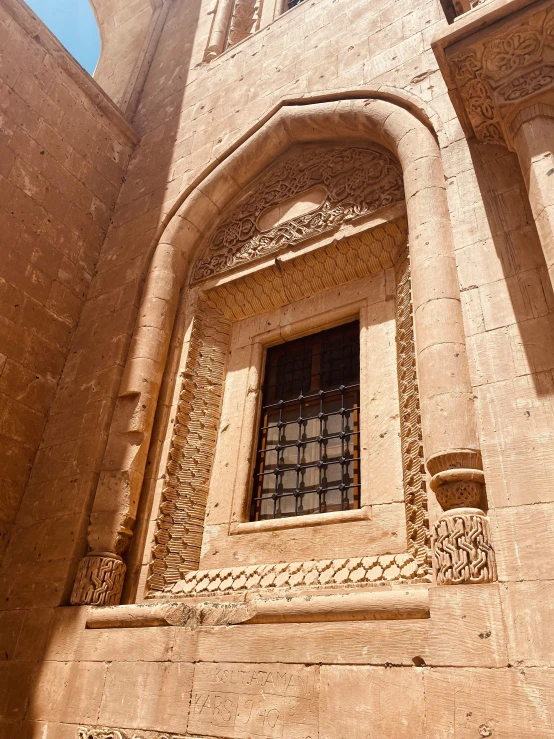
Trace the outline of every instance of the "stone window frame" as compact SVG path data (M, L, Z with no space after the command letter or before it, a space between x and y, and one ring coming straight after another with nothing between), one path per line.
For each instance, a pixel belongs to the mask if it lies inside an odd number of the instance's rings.
M360 472L362 483L360 494L360 506L356 509L261 521L251 521L249 516L252 493L253 470L259 425L259 418L267 348L284 342L280 327L252 336L250 374L255 383L256 392L251 394L253 401L244 403L240 425L240 431L244 438L237 460L238 467L231 493L232 499L229 535L233 535L318 526L371 519L371 499L369 481L374 477L370 470L369 451L370 436L369 407L362 390L369 385L369 370L367 354L367 341L362 338L368 329L368 297L358 301L346 303L339 299L323 313L310 319L299 319L292 322L284 340L290 341L358 319L360 326ZM305 297L301 303L310 299ZM250 393L253 386L249 383Z
M140 559L145 535L143 509L149 505L146 491L141 501L151 443L158 444L155 419L181 292L193 257L201 248L206 234L236 196L292 145L334 140L372 142L390 151L398 159L403 179L410 238L409 247L415 331L417 335L417 363L425 468L443 513L433 517L433 567L436 584L487 583L496 581L495 557L486 506L486 490L465 341L453 241L440 148L433 125L441 122L428 119L415 98L376 92L356 98L336 98L326 102L310 99L284 104L245 134L211 165L180 196L155 237L144 271L145 285L116 402L91 511L86 553L78 564L71 600L72 605L113 605L134 598L140 579ZM137 518L140 530L128 555ZM128 561L132 575L125 580Z
M323 283L304 281L306 260L314 274L325 272L326 260L336 258L336 249L349 249L349 238L363 243L363 238L382 241L385 233L397 243L397 260L387 268L389 273L394 273L392 293L398 292L398 299L394 298L396 323L401 328L403 337L392 350L398 363L395 381L403 374L406 385L403 402L414 411L413 392L418 392L414 374L410 379L410 371L415 372L415 354L411 313L411 294L406 246L406 225L403 205L396 204L365 218L357 226L345 226L345 235L324 236L291 252L289 268L305 291L304 299L313 291L323 293ZM422 453L419 422L401 425L405 412L399 409L399 432L402 438L399 483L404 489L407 551L381 555L375 552L365 556L315 562L341 562L340 571L349 573L351 587L390 582L431 582L427 506L423 473L420 469ZM251 355L249 390L250 406L242 411L241 430L246 440L241 453L251 459L238 473L232 491L233 511L227 523L229 549L238 545L230 540L237 535L260 534L307 527L371 521L371 496L367 492L361 509L265 522L249 522L247 513L250 490L251 467L257 432L257 411L260 400L264 346L276 343L283 337L278 329L254 337ZM272 260L253 267L249 264L229 277L215 276L190 289L187 312L188 337L201 332L202 317L212 311L205 324L214 325L214 308L228 322L224 329L226 348L230 345L233 324L237 326L246 320L237 320L236 305L240 303L248 321L265 315L254 298L247 299L244 284L253 278L272 284ZM227 596L226 588L239 592L250 589L252 582L242 584L244 568L227 567L228 577L221 588L218 579L221 568L200 569L198 561L184 562L182 571L189 570L185 578L174 575L166 585L159 587L155 570L156 544L154 540L149 581L145 593L145 599L172 598L198 594L208 587L210 597ZM368 297L344 304L341 299L327 312L292 328L291 338L349 320L357 315L365 322L368 311ZM193 357L202 354L206 355L205 367L214 364L214 358L203 345L192 349L192 364L186 354L191 354L190 337L184 341L184 360L181 365L182 388L193 380L198 368ZM286 565L260 564L249 567L268 572L264 582L268 583L276 566L282 569L280 581L290 586L295 584L289 580L300 563L291 562ZM374 261L360 268L363 278L350 280L337 274L337 284L342 290L376 276ZM172 417L188 417L196 401L181 390L184 405L173 405ZM158 531L164 528L164 513L170 513L174 494L165 497L154 502L155 509L159 506ZM346 585L341 581L328 581L328 570L311 587L327 589ZM222 395L227 367L216 360L220 367L219 379L209 378L210 388L219 381ZM198 447L187 451L195 460L206 457L205 448ZM192 528L211 527L203 512ZM170 466L176 461L170 446L167 451ZM209 433L214 436L220 423L219 417ZM313 270L314 259L320 261L323 270ZM177 532L178 538L187 539L187 531ZM217 442L214 438L211 454L217 454ZM200 546L198 540L191 550L199 554ZM398 388L397 402L401 404L402 388ZM287 253L279 255L284 266L287 260ZM209 484L204 491L204 506L207 501ZM228 466L235 463L226 459ZM406 474L413 468L414 475Z

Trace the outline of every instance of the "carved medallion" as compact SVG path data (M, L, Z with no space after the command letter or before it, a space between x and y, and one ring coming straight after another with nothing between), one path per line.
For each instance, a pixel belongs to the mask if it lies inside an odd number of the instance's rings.
M385 206L403 200L403 182L400 167L391 156L379 150L367 147L326 147L296 147L282 157L234 206L210 238L208 247L196 263L193 273L195 281L232 269L240 265L284 248L289 248L308 238L327 232L351 219L369 214ZM317 185L325 189L325 197L320 207L281 223L263 232L259 220L264 212L294 197L313 190Z

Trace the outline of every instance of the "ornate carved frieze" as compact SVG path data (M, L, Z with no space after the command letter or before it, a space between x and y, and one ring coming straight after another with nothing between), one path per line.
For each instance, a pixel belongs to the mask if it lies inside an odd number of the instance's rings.
M285 262L279 262L263 270L250 273L228 284L222 284L206 292L209 298L228 319L237 321L270 310L284 306L290 303L381 270L393 267L399 252L404 248L407 238L407 223L404 216L345 239L335 241L327 246Z
M224 372L230 334L230 324L224 317L206 298L199 301L193 324L185 369L182 374L180 395L175 419L164 488L156 528L148 585L152 591L163 591L179 580L183 571L198 569L203 531L208 488L216 442L224 378Z
M537 96L554 91L554 10L522 14L510 24L492 24L488 31L460 42L447 49L446 57L473 130L479 140L491 143L510 143L510 136L507 127L520 108Z
M210 570L200 570L183 574L183 578L170 589L169 593L175 595L203 595L212 597L258 590L276 590L296 588L327 589L408 581L430 582L431 578L430 569L425 563L419 564L411 553L404 553L357 558L256 565Z
M79 727L77 734L77 739L185 739L184 735L180 735L169 733L153 731L141 731L137 732L133 731L118 729L97 728Z
M237 202L210 238L207 248L196 263L193 273L193 280L200 280L231 269L245 263L296 244L304 240L331 230L348 220L365 215L403 199L403 182L400 167L392 157L382 151L363 146L343 147L296 147L279 159L267 174L261 176L253 188ZM266 210L314 188L322 186L327 194L322 205L313 211L292 218L266 231L259 228L259 218Z

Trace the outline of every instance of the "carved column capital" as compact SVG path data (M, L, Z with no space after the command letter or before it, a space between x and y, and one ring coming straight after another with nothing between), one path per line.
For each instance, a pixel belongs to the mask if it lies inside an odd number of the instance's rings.
M126 566L120 556L107 552L90 552L80 561L71 597L71 605L111 606L119 604L126 570Z

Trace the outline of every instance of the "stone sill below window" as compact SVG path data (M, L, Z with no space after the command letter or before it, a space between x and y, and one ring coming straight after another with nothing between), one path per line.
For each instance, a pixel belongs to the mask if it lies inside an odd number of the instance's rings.
M366 520L371 520L371 506L364 506L359 509L344 511L340 511L277 519L271 519L254 522L231 523L229 533L230 535L260 533L271 531L296 528L303 528Z

